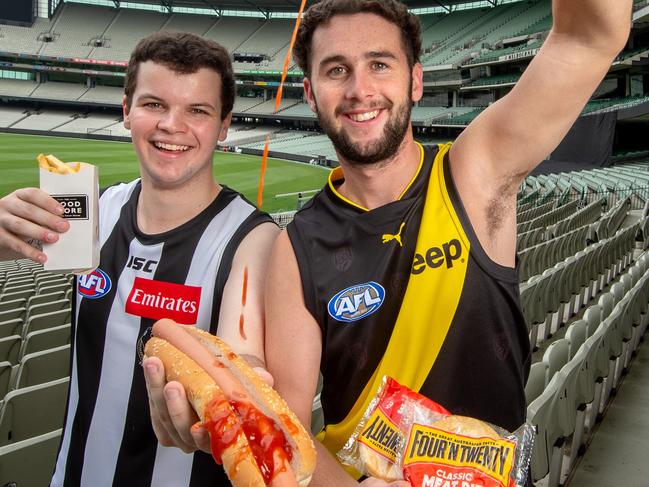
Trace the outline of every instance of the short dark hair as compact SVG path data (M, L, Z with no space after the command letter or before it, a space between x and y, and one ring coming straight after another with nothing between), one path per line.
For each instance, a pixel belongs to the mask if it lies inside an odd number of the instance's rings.
M127 107L130 108L136 87L139 65L144 62L151 61L161 64L178 73L185 74L195 73L202 68L208 68L214 70L220 75L221 83L221 119L223 120L233 109L235 94L235 87L234 74L229 53L224 47L217 43L194 34L182 32L161 31L143 38L137 45L131 55L127 69L124 89Z
M350 15L358 13L370 13L375 14L396 25L400 29L402 42L410 67L419 61L421 50L421 27L418 17L410 13L404 4L396 0L324 0L312 6L306 12L298 30L293 52L294 59L307 78L311 73L311 66L310 61L312 38L315 31L318 27L328 22L333 17L337 15Z

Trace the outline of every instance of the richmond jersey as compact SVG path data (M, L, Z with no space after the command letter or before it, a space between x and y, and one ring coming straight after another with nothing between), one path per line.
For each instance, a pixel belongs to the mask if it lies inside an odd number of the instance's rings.
M416 175L398 200L370 211L348 200L337 191L343 174L339 168L333 171L328 185L302 209L288 227L288 234L297 258L307 308L321 327L322 339L321 372L324 378L321 399L326 427L320 437L330 450L337 451L348 438L349 426L337 433L336 427L352 418L360 418L364 410L359 399L368 387L379 379L376 371L394 376L420 377L418 390L454 413L478 418L513 431L525 420L524 386L529 368L530 354L527 330L521 310L516 270L494 263L481 248L453 184L446 157L448 146L421 148L421 163ZM406 297L406 289L424 276L432 277L434 284ZM421 228L425 201L427 208L427 228ZM425 246L421 248L418 239L425 237Z
M136 225L136 206L141 187L139 181L108 188L100 197L100 265L93 273L78 278L73 329L72 370L66 420L52 486L200 486L229 485L223 469L206 453L185 454L179 449L159 446L151 426L146 389L137 348L138 340L156 319L167 317L216 333L222 294L236 249L247 233L260 223L271 220L268 216L259 212L239 194L225 187L208 207L196 217L177 228L159 235L145 235Z

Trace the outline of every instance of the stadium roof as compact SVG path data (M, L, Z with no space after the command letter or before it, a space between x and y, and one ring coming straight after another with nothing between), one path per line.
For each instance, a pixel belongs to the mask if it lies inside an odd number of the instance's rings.
M218 13L222 11L246 11L260 13L264 15L271 13L296 13L299 7L301 0L126 0L100 0L96 3L107 4L113 4L117 7L121 6L132 7L136 4L161 8L171 12L176 11L199 9L209 9ZM512 3L521 0L402 0L412 9L437 9L450 11L456 9L494 6L506 3ZM76 0L85 3L95 3L91 0ZM320 0L310 0L309 3L314 3Z

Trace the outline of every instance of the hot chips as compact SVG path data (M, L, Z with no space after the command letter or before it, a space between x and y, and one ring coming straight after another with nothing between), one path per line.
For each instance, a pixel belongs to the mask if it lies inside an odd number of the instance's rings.
M56 272L72 272L81 274L95 269L99 262L100 247L98 237L98 214L99 208L98 167L84 162L75 162L65 163L52 155L39 154L36 158L39 165L40 189L49 195L60 204L63 209L62 217L69 221L69 229L61 234L55 243L43 243L43 252L48 256L44 266L44 270Z
M79 172L80 168L80 163L78 162L66 164L53 155L45 155L41 153L37 157L38 162L41 169L46 170L53 173L62 174L71 174Z

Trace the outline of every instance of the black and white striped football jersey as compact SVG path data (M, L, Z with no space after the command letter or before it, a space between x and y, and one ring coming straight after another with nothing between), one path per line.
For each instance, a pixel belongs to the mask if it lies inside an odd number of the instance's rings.
M223 470L207 453L184 454L180 449L159 446L151 426L147 394L137 349L138 339L154 321L164 316L216 333L222 294L238 244L257 225L271 220L235 191L225 187L208 207L194 218L177 228L159 235L148 235L141 232L136 223L136 208L141 186L138 180L108 188L100 197L100 265L94 272L77 278L77 293L73 305L73 336L71 382L63 435L51 486L200 486L229 485Z

